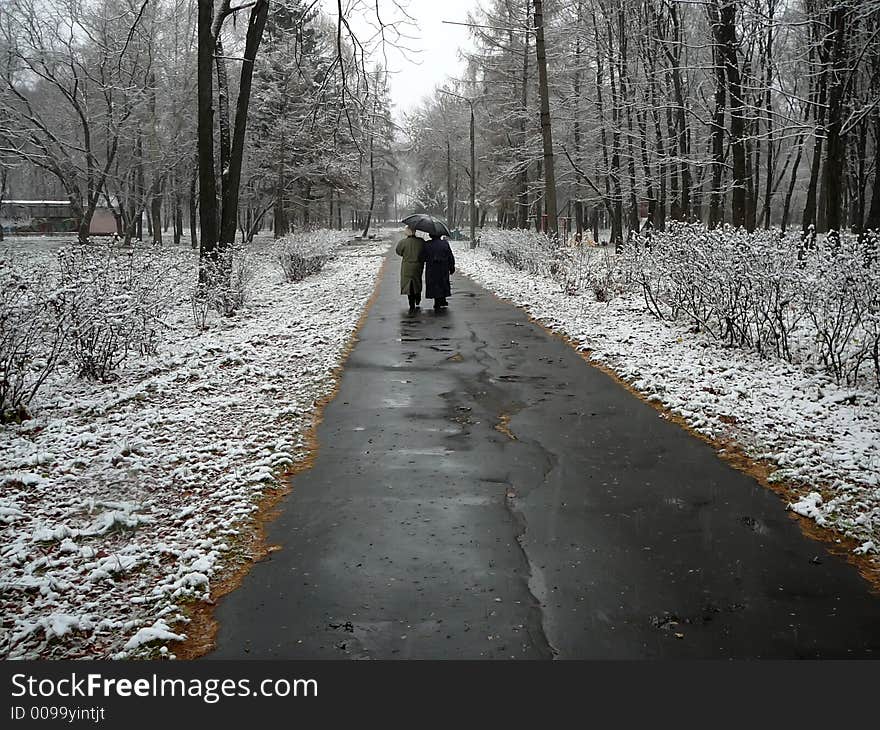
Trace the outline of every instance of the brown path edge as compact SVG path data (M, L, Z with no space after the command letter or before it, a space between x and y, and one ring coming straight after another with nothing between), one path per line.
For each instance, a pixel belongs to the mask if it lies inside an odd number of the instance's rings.
M346 363L358 340L360 332L379 293L386 271L387 258L383 258L372 291L342 353L342 357L333 371L327 392L315 402L311 423L303 435L307 445L307 454L305 458L292 465L277 476L277 484L264 490L257 503L257 509L241 527L237 548L243 552L232 557L221 568L222 576L211 583L210 598L192 603L183 608L189 621L185 628L186 639L173 647L177 659L190 660L203 656L214 648L219 625L214 615L217 600L239 587L252 566L276 550L278 546L266 544L266 526L278 516L278 507L281 500L293 491L292 480L298 474L311 468L320 448L317 438L317 430L322 421L325 408L336 397Z
M715 438L698 431L683 417L661 402L649 398L606 363L591 358L593 350L582 346L567 334L554 328L532 315L528 310L511 300L483 287L497 300L511 305L524 312L528 320L551 336L561 340L575 351L588 365L601 371L610 377L629 393L650 406L664 418L680 427L696 438L711 446L719 457L735 469L752 477L763 487L775 493L789 503L803 496L795 482L770 479L771 474L779 468L773 461L750 456L742 445L733 439ZM859 542L834 529L820 526L813 520L787 509L788 516L797 522L803 534L825 546L832 554L842 557L855 567L861 576L868 584L872 593L880 595L880 559L871 555L854 553L854 549L859 546ZM813 488L825 497L831 492L827 484L813 484Z

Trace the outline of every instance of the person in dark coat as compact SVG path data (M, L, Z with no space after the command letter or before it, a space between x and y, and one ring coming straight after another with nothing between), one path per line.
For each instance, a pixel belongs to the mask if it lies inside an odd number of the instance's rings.
M436 312L449 305L445 298L451 295L450 276L455 270L455 259L448 241L433 233L430 240L425 243L421 255L421 259L425 264L425 294L426 298L434 299L434 308Z
M408 296L410 314L418 310L421 299L423 262L421 256L424 242L421 238L417 237L411 228L407 227L404 229L405 237L399 241L396 247L396 252L402 259L400 277L400 293Z

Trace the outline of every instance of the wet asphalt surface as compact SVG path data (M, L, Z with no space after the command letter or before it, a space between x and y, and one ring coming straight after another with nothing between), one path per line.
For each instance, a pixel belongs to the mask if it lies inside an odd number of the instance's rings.
M338 394L328 406L318 432L320 450L313 468L299 475L266 536L283 548L255 565L241 586L221 600L216 612L220 627L214 658L292 658L296 659L439 658L833 658L880 657L880 602L854 568L802 534L779 497L721 461L710 447L663 418L518 310L457 274L448 311L437 316L429 307L412 316L398 292L398 259L391 251L379 293L345 369Z

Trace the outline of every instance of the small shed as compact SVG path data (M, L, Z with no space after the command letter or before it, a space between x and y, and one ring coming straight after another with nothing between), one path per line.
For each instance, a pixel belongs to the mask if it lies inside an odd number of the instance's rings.
M0 225L5 233L15 235L72 233L78 231L79 223L73 212L69 201L61 200L11 199L0 202ZM117 232L116 223L112 210L105 206L100 206L95 209L90 226L90 235L111 235Z

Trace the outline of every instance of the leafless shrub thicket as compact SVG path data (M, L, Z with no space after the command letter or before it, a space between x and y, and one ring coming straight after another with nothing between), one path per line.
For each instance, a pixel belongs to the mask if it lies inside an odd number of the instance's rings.
M710 230L698 225L673 224L668 231L634 239L623 254L643 294L647 308L658 317L671 320L684 319L728 345L753 349L759 353L826 369L840 383L856 385L873 369L873 381L880 386L880 365L878 361L880 300L880 270L874 233L861 237L849 234L828 237L805 249L799 233L782 233L777 230L749 232L728 227Z
M619 289L621 274L618 270L619 264L614 255L604 249L586 246L555 245L547 235L523 229L507 230L490 230L483 231L482 240L492 256L517 269L537 275L550 277L558 283L563 293L572 296L578 295L585 289L591 290L597 301L609 301Z
M107 244L78 244L60 249L56 267L46 267L46 262L6 252L0 259L0 402L3 422L21 421L29 416L29 406L50 375L60 367L69 364L80 377L107 381L130 354L149 355L155 353L164 326L163 317L175 300L176 269L155 249L115 248Z
M163 318L174 299L167 264L155 251L144 248L117 248L109 244L94 244L69 246L59 253L60 280L58 294L59 308L70 328L69 347L80 376L106 381L133 351L143 355L154 354L163 326Z
M43 269L36 267L26 269L13 265L5 255L0 262L0 422L5 423L22 420L28 416L28 407L47 377L55 368L67 340L68 332L65 314L58 298L56 284Z
M292 235L281 238L275 244L275 254L282 268L285 278L289 282L296 282L321 271L328 261L333 258L336 247L342 243L347 236L344 232L325 230L316 230Z
M253 290L254 282L259 272L260 256L255 247L244 245L229 246L215 259L202 260L202 264L205 280L211 283L210 287L198 286L191 299L194 302L201 300L200 306L193 305L193 311L197 328L204 329L207 310L211 309L224 316L232 316L244 306ZM204 311L204 317L196 312ZM201 327L199 322L201 316Z
M668 230L634 237L617 256L607 248L552 246L546 235L524 230L494 230L483 233L490 255L515 268L555 280L567 296L590 291L597 301L607 301L620 293L641 291L647 310L662 320L685 321L730 347L738 347L829 372L839 384L857 385L872 381L880 388L880 239L873 233L826 236L807 247L799 232L784 233L776 229L749 232L727 226L711 230L700 224L671 223Z

